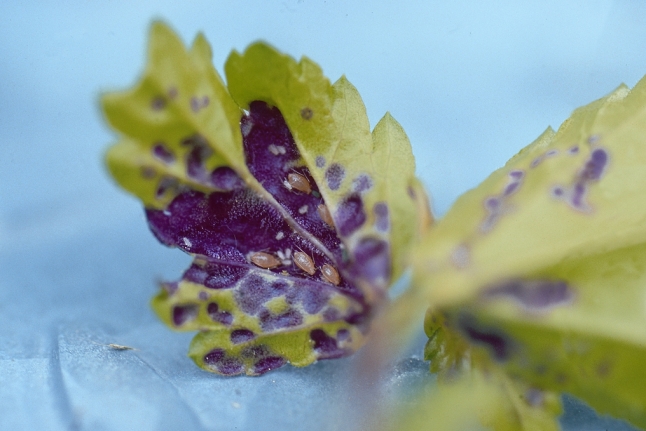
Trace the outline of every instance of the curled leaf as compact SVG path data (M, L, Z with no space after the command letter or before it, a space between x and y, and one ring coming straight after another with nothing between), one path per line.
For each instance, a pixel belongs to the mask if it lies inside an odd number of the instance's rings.
M464 349L485 354L501 368L536 388L573 393L600 411L625 418L639 426L646 427L646 392L644 388L646 347L646 200L642 197L646 186L646 80L642 80L631 91L623 85L606 97L577 110L556 132L550 129L477 187L463 195L440 223L424 239L415 256L415 283L432 306L426 324L429 335L443 330L452 335L442 339L435 336L429 351L452 367Z
M361 346L374 308L384 300L386 290L407 264L407 251L431 219L425 194L414 176L414 161L408 140L400 125L387 113L371 133L363 104L355 88L343 77L332 86L316 64L304 57L299 63L263 43L252 44L243 54L233 52L226 63L227 87L212 66L210 46L200 34L189 51L165 24L154 23L151 30L148 65L142 79L132 90L105 95L102 105L108 121L123 137L107 154L108 167L118 183L143 201L149 226L161 243L190 253L195 258L179 281L162 283L162 290L153 300L153 307L163 321L176 330L199 330L188 353L200 367L225 375L245 374L258 375L287 363L303 366L318 360L346 356Z

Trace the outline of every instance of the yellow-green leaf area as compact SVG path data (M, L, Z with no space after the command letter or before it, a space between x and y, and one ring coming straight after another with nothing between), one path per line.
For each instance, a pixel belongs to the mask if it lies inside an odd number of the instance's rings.
M426 237L415 255L416 283L427 291L429 303L439 307L471 300L485 287L500 280L511 279L552 266L567 258L594 255L644 242L646 238L646 201L640 197L646 186L646 147L642 144L646 132L646 81L641 80L631 92L623 86L610 95L578 110L554 134L550 129L475 189L463 195L445 217Z
M481 325L498 329L512 346L510 357L500 363L510 372L523 378L539 387L571 393L583 399L599 411L627 419L641 427L646 426L646 391L642 383L646 377L643 365L646 358L646 307L644 288L646 284L646 245L642 244L582 259L572 259L528 277L532 279L564 280L571 292L566 303L543 309L530 308L515 295L488 295L482 298L476 312L480 317Z
M269 314L264 315L265 319L282 315L289 310L292 314L297 312L301 319L300 323L285 327L269 328L261 324L261 316L258 311L251 312L240 305L246 301L244 286L247 279L244 278L228 289L211 289L197 283L182 279L171 291L168 287L162 289L152 300L151 304L158 317L170 327L180 331L197 331L220 330L224 328L235 329L245 328L258 333L262 332L267 333L300 330L326 321L323 316L327 310L332 310L340 316L352 315L361 309L361 305L349 297L330 289L327 295L325 305L314 311L310 308L287 297L289 293L269 299L261 305ZM277 276L262 270L250 270L251 276L260 276L268 283L278 282L287 284L291 290L300 287L287 277ZM166 283L162 286L173 285ZM178 316L179 313L187 316Z
M363 343L363 334L355 327L344 322L336 322L313 326L307 330L283 332L272 334L261 334L241 341L237 340L231 330L208 331L199 333L192 341L188 354L198 366L208 371L228 375L244 373L248 375L258 375L287 363L300 367L309 365L321 359L341 356L346 351L356 351ZM345 334L334 351L327 350L324 341L320 343L316 341L338 338L341 333Z
M228 93L221 79L211 64L211 49L202 35L198 35L189 51L171 29L156 21L151 27L147 66L140 81L130 90L105 94L101 101L107 122L122 135L122 140L107 153L107 165L119 184L142 200L147 207L164 208L180 189L187 187L201 191L216 190L208 181L208 173L217 167L226 165L234 169L243 178L249 177L244 161L239 123L242 113ZM192 170L191 159L199 157L203 172Z
M475 429L487 429L499 431L556 431L560 429L557 418L561 411L559 399L555 394L541 392L508 377L494 366L490 366L485 371L477 369L466 370L446 381L441 381L432 389L420 390L415 399L410 405L390 415L385 426L379 428L383 430L426 430L459 431Z

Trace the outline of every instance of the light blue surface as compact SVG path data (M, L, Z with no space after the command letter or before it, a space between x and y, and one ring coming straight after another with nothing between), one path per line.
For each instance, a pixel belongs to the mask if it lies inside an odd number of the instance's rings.
M67 2L59 1L1 2L0 7L0 361L0 429L162 430L167 429L253 430L260 429L343 429L357 419L345 389L354 359L323 362L306 369L285 368L262 377L225 379L198 370L185 355L191 334L170 333L152 314L147 303L156 289L155 279L175 279L188 264L186 256L158 245L147 230L140 205L111 184L102 165L102 154L114 137L104 124L96 104L99 92L130 85L143 67L146 32L152 18L164 18L189 42L201 29L213 45L214 63L220 71L230 49L242 49L253 40L264 39L296 57L305 54L319 63L332 80L344 73L363 95L372 125L388 110L402 123L412 142L420 175L433 195L436 212L442 215L459 194L477 184L551 124L555 128L576 108L608 93L622 82L632 86L646 73L646 3L625 1L455 2L376 2L307 0L214 2ZM416 381L429 379L417 352L394 368L385 383L386 393L411 388ZM569 429L626 429L620 422L598 421L588 409L567 399L568 413L562 422ZM116 351L106 346L111 342L136 347L134 351Z

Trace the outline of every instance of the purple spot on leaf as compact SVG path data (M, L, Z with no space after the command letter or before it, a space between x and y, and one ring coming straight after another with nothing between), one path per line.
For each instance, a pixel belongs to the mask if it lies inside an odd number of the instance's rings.
M384 240L373 238L363 238L357 245L354 250L354 259L355 263L353 270L358 276L376 285L382 285L386 284L390 281L391 271L390 252L388 243Z
M156 177L156 171L153 167L149 166L142 166L141 169L141 176L146 179L152 179Z
M509 177L516 181L522 179L524 175L524 171L520 170L514 170L510 172L509 173Z
M163 197L166 193L170 192L173 193L177 191L179 186L179 183L177 179L172 177L167 176L163 176L160 180L156 192L156 197L159 198Z
M315 160L315 163L318 168L321 168L325 166L326 162L324 157L322 156L317 156Z
M182 145L190 148L186 156L187 172L188 176L202 182L207 182L207 175L205 165L207 157L208 158L212 155L212 151L208 146L207 140L199 135L194 135L182 141Z
M579 147L576 145L574 146L573 146L568 150L568 154L572 155L576 155L579 151Z
M373 210L375 217L375 226L378 231L383 232L387 232L390 226L389 223L389 213L387 204L384 202L379 202L374 205Z
M508 359L511 352L511 346L509 341L499 332L490 328L479 327L476 321L472 317L464 315L460 320L459 327L461 331L473 344L487 347L490 351L496 360L501 361Z
M163 282L159 285L170 295L172 295L177 291L178 287L178 282Z
M524 398L528 405L535 407L542 407L544 400L544 394L541 390L534 388L529 388L525 393Z
M371 189L373 184L371 179L369 175L365 174L361 174L353 180L352 185L352 190L355 192L362 193Z
M516 191L520 184L521 183L516 182L512 182L505 187L504 194L506 196L508 196L512 194Z
M335 223L341 236L348 236L364 224L366 217L363 206L362 200L359 194L354 193L345 198L339 205L334 218Z
M530 166L531 168L535 168L541 163L542 159L542 157L537 157L531 162Z
M186 305L184 306L176 306L173 308L172 319L175 326L180 326L187 322L194 320L198 314L198 307L195 305Z
M320 359L330 359L342 357L347 353L344 350L338 347L336 339L328 335L321 329L315 329L310 332L310 337L314 344L314 348L317 352Z
M255 334L251 331L247 329L238 329L232 331L230 335L230 339L233 344L238 344L247 342L252 340L255 338Z
M204 356L204 363L209 367L224 375L235 375L240 374L243 370L243 364L235 358L228 357L223 349L215 348Z
M286 289L287 284L282 284L272 283L257 274L249 274L245 279L239 288L235 293L235 298L237 303L242 311L249 314L255 314L260 310L262 305L271 298L284 294Z
M574 192L572 196L572 205L578 208L582 208L582 204L583 196L585 192L585 187L584 183L580 182L577 182L574 187Z
M162 110L165 106L165 101L163 97L159 96L152 98L151 104L151 108L156 111Z
M191 109L194 113L196 113L200 110L201 104L197 97L191 97L190 101L190 105Z
M318 313L326 304L329 299L332 288L328 287L324 288L317 282L313 282L302 280L295 283L293 288L287 294L287 301L291 304L300 304L307 313L312 314Z
M303 317L297 310L291 309L281 314L276 315L272 314L269 310L263 309L259 314L260 323L263 331L270 331L283 328L294 327L303 324Z
M341 316L341 314L339 310L333 307L328 307L323 313L323 317L324 321L329 322L339 320Z
M223 349L214 349L208 353L204 356L204 362L210 365L213 365L221 361L225 358L225 353Z
M241 189L245 187L245 185L243 181L237 174L234 170L226 166L222 166L217 168L213 170L210 176L211 183L220 190L225 191L231 191Z
M223 289L232 287L242 278L247 274L248 268L238 265L233 264L230 262L225 263L209 261L200 265L194 263L184 274L183 278L194 283L201 284L210 289Z
M526 309L532 311L543 311L557 306L569 304L574 297L574 293L565 281L559 280L552 281L550 280L515 280L490 288L484 294L484 298L509 297L518 303Z
M254 368L254 372L259 375L267 372L281 367L286 364L286 360L284 358L277 356L270 356L261 359L255 363Z
M210 318L214 321L222 324L228 326L233 322L233 316L228 312L224 311L220 311L217 303L212 302L208 304L207 308L207 312Z
M338 190L345 176L345 169L340 165L334 162L326 171L325 176L328 186L332 190Z
M215 366L221 374L230 376L240 374L243 370L243 364L236 359L230 358L231 359L226 359Z
M347 340L350 336L350 334L349 330L345 329L341 329L337 331L336 338L337 340L342 342L343 341Z
M172 163L175 159L175 157L171 150L166 147L163 143L159 142L153 146L152 152L153 150L153 155L163 162L168 164Z
M580 176L584 180L598 180L602 175L608 159L607 153L602 149L597 149L592 152L590 159L587 162Z
M501 202L499 198L494 197L490 197L485 200L485 208L491 211L496 210L500 207Z

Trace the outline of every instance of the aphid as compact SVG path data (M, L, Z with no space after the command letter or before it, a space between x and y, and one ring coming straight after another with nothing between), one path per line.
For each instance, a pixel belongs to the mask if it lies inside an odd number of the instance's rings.
M316 269L313 260L305 253L300 251L294 252L293 259L294 263L302 270L311 275L315 274Z
M326 205L324 204L319 204L317 208L317 211L321 219L328 225L333 228L334 226L333 220L331 215Z
M311 193L311 186L308 179L304 176L300 174L292 172L287 175L287 181L291 188L303 192L307 194Z
M340 277L338 272L333 266L328 264L324 264L321 268L322 280L326 281L335 285L336 287L340 282Z
M281 264L281 261L271 254L263 252L256 252L251 255L250 259L252 263L262 268L267 269L275 268Z

